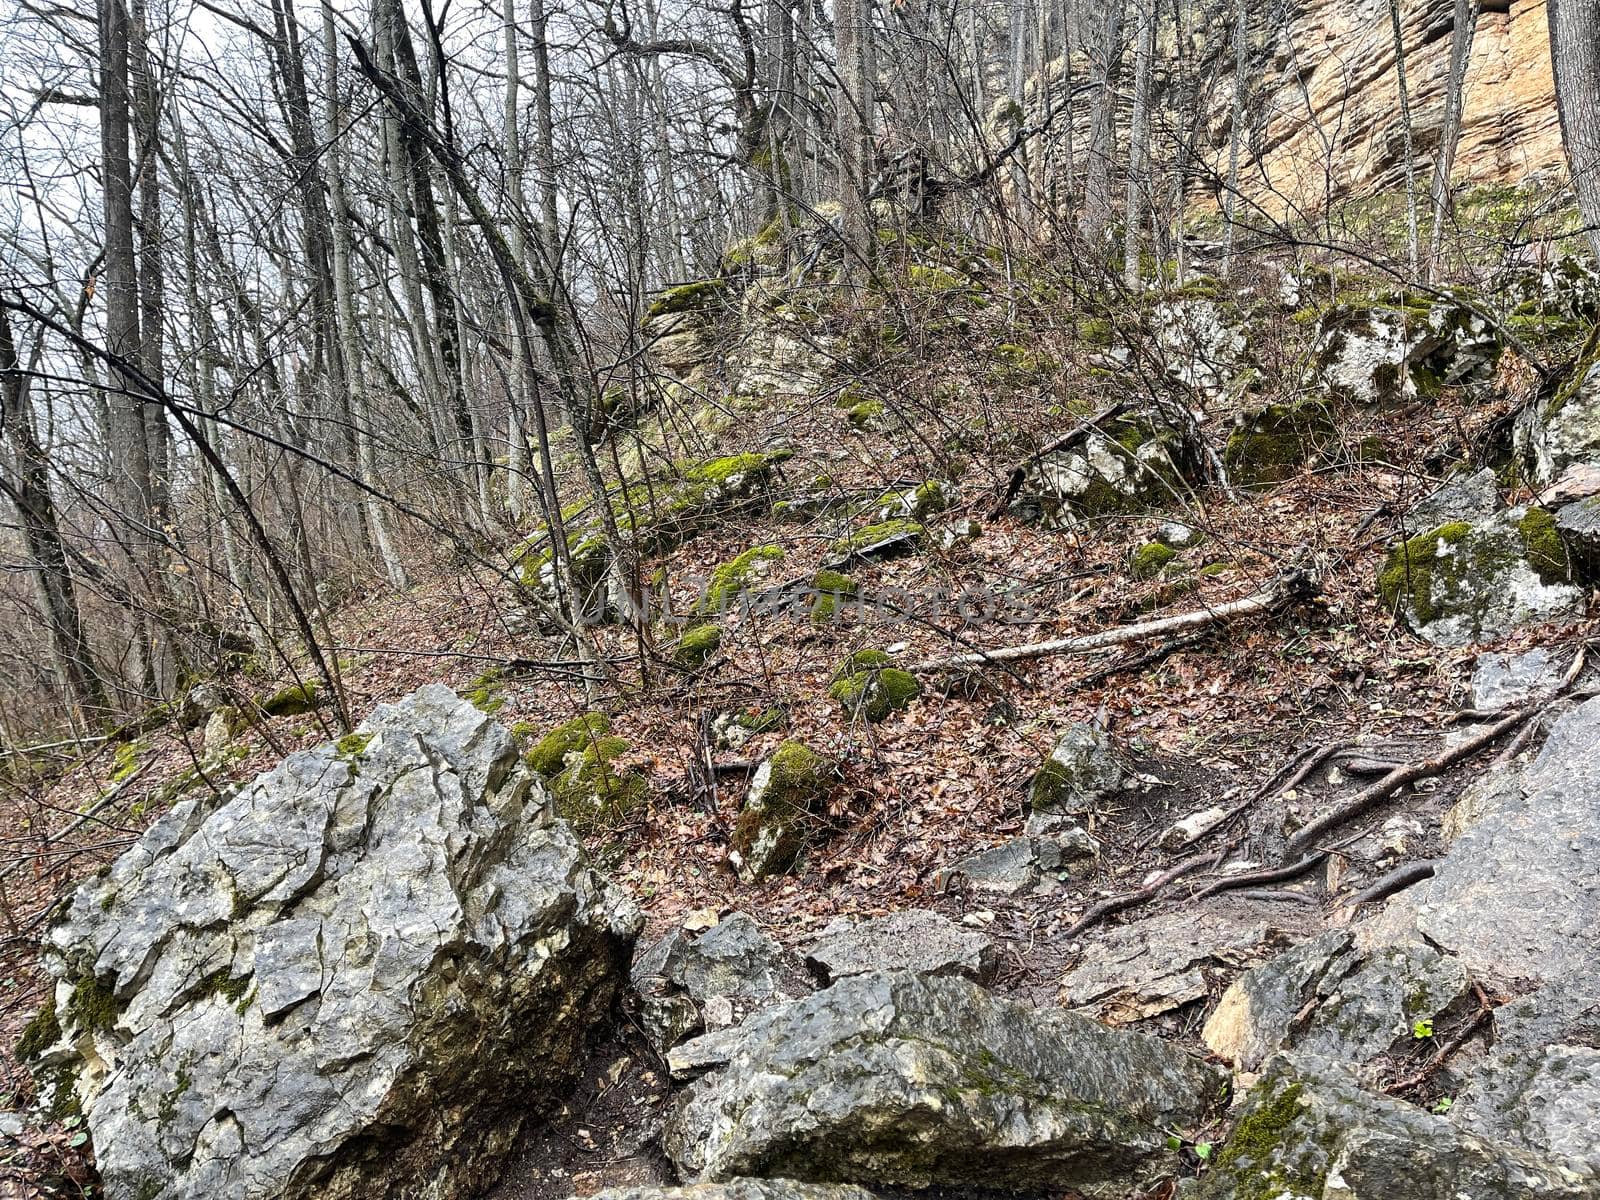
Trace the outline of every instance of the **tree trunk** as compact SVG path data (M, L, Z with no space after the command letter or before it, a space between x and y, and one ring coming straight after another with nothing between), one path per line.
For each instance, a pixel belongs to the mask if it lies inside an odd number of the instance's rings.
M1125 0L1112 0L1106 10L1105 22L1094 51L1094 92L1090 115L1090 135L1084 179L1084 196L1079 228L1085 239L1097 251L1103 246L1112 217L1112 165L1115 113L1114 87L1117 63L1121 55L1121 30Z
M1229 146L1227 181L1223 201L1225 231L1221 269L1224 278L1231 278L1242 150L1249 71L1248 64L1248 29L1249 5L1246 0L1233 0L1238 5L1233 34L1233 54L1234 66L1232 116Z
M1450 210L1450 182L1460 135L1464 105L1464 82L1471 51L1479 9L1477 0L1455 0L1448 77L1446 87L1446 106L1439 153L1435 163L1431 187L1432 224L1430 233L1429 278L1436 281L1441 266L1440 259L1444 226Z
M1150 135L1150 97L1155 25L1154 0L1138 0L1138 28L1135 67L1135 83L1128 152L1125 200L1124 283L1131 291L1140 285L1140 234L1143 212L1150 207L1148 181L1151 158Z
M1547 11L1558 110L1572 183L1592 254L1600 261L1600 9L1590 0L1548 0Z
M53 653L70 701L92 723L104 719L111 711L106 689L92 659L75 595L73 577L58 523L49 480L47 460L36 434L28 380L22 371L7 311L0 307L0 395L5 400L0 410L0 440L13 446L14 479L6 481L4 490L19 514L24 545L33 567Z
M1396 61L1397 83L1404 144L1404 160L1407 209L1408 259L1409 275L1412 280L1417 280L1419 265L1419 229L1413 129L1400 10L1400 0L1389 0L1393 45Z

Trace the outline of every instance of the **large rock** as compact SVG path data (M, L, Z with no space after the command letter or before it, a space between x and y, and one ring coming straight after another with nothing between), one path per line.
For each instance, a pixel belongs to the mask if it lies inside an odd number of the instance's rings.
M1227 1075L1156 1039L1112 1031L1071 1013L1037 1011L997 997L967 980L885 971L846 979L807 999L769 1009L745 1024L725 1066L695 1082L667 1123L662 1145L685 1179L726 1180L754 1172L818 1181L1077 1191L1087 1196L1121 1196L1160 1179L1177 1164L1166 1139L1207 1122L1225 1097Z
M830 924L806 952L805 961L826 984L841 978L887 969L904 969L928 976L955 975L988 984L999 968L999 951L993 939L974 929L966 928L931 910L909 909L861 922L840 921Z
M1568 1165L1514 1146L1461 1131L1449 1121L1406 1103L1365 1093L1341 1066L1315 1057L1279 1055L1268 1063L1262 1077L1247 1097L1232 1130L1195 1194L1196 1200L1238 1200L1268 1196L1282 1200L1562 1200L1594 1200L1596 1187Z
M732 913L697 937L681 926L666 934L635 961L630 979L638 994L641 1025L652 1044L662 1055L693 1031L726 1027L767 1005L808 991L803 970L744 913Z
M1174 297L1158 302L1154 309L1154 332L1169 374L1208 401L1227 395L1248 363L1248 322L1244 311L1211 295L1205 280L1193 285L1196 295Z
M835 778L835 766L802 742L786 740L755 770L733 834L729 858L740 878L748 883L786 872L794 866Z
M1106 734L1094 725L1078 722L1063 733L1036 772L1030 786L1029 807L1033 812L1061 812L1079 815L1093 812L1100 802L1117 791L1124 781L1125 773Z
M589 1036L611 1012L640 922L632 904L587 868L570 829L545 815L545 799L504 728L437 684L375 711L353 738L291 756L213 811L192 799L176 805L104 874L81 887L47 941L61 1040L39 1057L47 1083L76 1087L108 1194L114 1199L463 1196L483 1185L526 1121L558 1108Z
M1480 655L1475 664L1471 680L1471 707L1486 712L1509 708L1526 702L1538 696L1552 693L1559 687L1565 666L1548 648L1537 647L1519 654L1490 652Z
M1391 551L1378 577L1378 592L1385 608L1402 616L1411 629L1432 644L1451 647L1496 640L1524 625L1573 622L1583 617L1587 599L1585 591L1570 582L1571 568L1552 514L1541 508L1514 508L1480 521L1452 521L1411 538Z
M1206 1046L1241 1070L1255 1070L1271 1055L1291 1048L1359 1067L1412 1040L1417 1022L1433 1022L1465 996L1469 983L1460 964L1422 943L1401 943L1366 952L1354 947L1354 936L1347 930L1334 930L1319 936L1240 976L1226 991L1202 1031Z
M1198 465L1186 448L1182 435L1157 414L1109 420L1080 434L1067 445L1026 466L1011 509L1021 517L1049 528L1072 528L1086 520L1126 513L1158 511L1179 506L1199 477Z
M1570 465L1600 461L1600 352L1592 341L1566 381L1520 415L1513 431L1513 445L1523 462L1531 482L1541 486L1553 483Z
M1454 384L1485 375L1499 357L1499 342L1486 321L1462 306L1443 302L1421 310L1397 304L1372 303L1335 306L1322 316L1309 380L1331 397L1361 404L1391 404L1432 397L1444 383Z
M1433 943L1457 955L1472 974L1498 981L1532 980L1549 984L1579 977L1594 968L1596 927L1600 927L1600 699L1594 697L1556 722L1537 758L1520 774L1501 772L1502 785L1477 795L1476 812L1436 867L1434 877L1402 893L1391 905L1414 916L1417 928Z
M1556 512L1556 528L1581 579L1592 584L1600 581L1600 494L1563 505Z

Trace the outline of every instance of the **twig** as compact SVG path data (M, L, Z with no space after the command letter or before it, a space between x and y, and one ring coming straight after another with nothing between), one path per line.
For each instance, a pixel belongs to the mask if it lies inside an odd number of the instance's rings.
M1173 654L1201 643L1206 635L1202 632L1175 639L1163 645L1151 649L1130 659L1122 659L1099 668L1073 682L1070 686L1071 690L1077 690L1094 685L1114 675L1145 668L1163 660Z
M1249 596L1210 608L1102 631L1098 633L921 661L909 665L906 669L914 673L926 673L1057 655L1080 654L1173 633L1210 626L1232 618L1270 611L1292 597L1308 594L1315 587L1309 575L1291 570Z
M1108 916L1153 899L1174 881L1199 869L1218 864L1228 851L1226 847L1222 852L1195 855L1180 861L1149 884L1136 890L1110 897L1095 904L1061 936L1071 938Z
M1200 900L1222 892L1244 889L1260 884L1280 883L1304 875L1324 861L1329 855L1329 851L1318 851L1292 863L1284 866L1245 873L1216 881L1196 894L1195 899Z
M1385 1087L1385 1094L1393 1095L1412 1090L1428 1080L1451 1057L1469 1040L1492 1014L1494 1006L1480 984L1473 983L1473 991L1479 1004L1478 1010L1467 1023L1434 1056L1426 1065L1414 1074Z
M42 841L44 845L64 838L91 821L95 820L96 816L121 795L148 767L148 763L139 766L129 775L115 785L88 809L58 833L46 834ZM0 871L0 880L6 879L22 866L30 855L17 859Z

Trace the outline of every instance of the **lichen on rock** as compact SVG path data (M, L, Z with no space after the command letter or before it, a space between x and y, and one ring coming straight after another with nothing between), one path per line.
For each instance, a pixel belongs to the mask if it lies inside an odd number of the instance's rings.
M293 754L220 805L180 800L102 875L82 885L47 938L46 967L55 979L59 1038L38 1049L35 1068L78 1098L108 1196L123 1200L177 1200L182 1197L343 1200L391 1194L426 1177L431 1196L454 1200L484 1187L525 1123L554 1115L582 1064L585 1046L617 996L640 922L634 906L587 868L569 827L545 820L543 789L519 763L511 736L477 709L437 684L374 712L357 732L370 739L355 764L333 744Z

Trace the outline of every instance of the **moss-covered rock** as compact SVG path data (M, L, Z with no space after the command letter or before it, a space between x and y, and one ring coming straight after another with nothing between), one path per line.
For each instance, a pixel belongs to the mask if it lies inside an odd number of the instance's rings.
M1069 443L1027 467L1011 503L1011 510L1022 519L1053 528L1070 528L1102 517L1164 510L1186 499L1201 476L1200 467L1180 433L1152 413L1108 421L1084 431Z
M14 1055L18 1062L26 1063L38 1058L46 1050L60 1040L62 1032L57 1018L54 994L51 990L47 995L38 1012L27 1023L14 1046Z
M876 399L865 399L853 403L846 411L846 418L849 424L857 430L865 431L880 427L886 410L883 401Z
M721 632L718 626L712 623L704 623L690 628L681 636L672 654L673 663L682 668L691 670L699 667L719 649L721 641Z
M1242 416L1228 440L1223 461L1234 483L1247 486L1276 483L1293 476L1306 464L1324 461L1338 441L1332 405L1325 401L1310 400L1292 404L1272 404Z
M1571 567L1551 514L1545 510L1517 508L1475 522L1453 521L1411 538L1392 549L1378 576L1378 592L1385 609L1402 617L1416 633L1435 644L1451 646L1498 639L1520 626L1553 621L1569 622L1583 615L1585 593L1570 583Z
M289 685L267 696L256 699L256 707L262 714L271 717L303 715L314 710L320 701L320 684L313 679Z
M731 281L723 278L713 278L693 281L665 290L647 308L644 319L646 325L662 317L683 313L700 311L725 298L730 291Z
M729 611L735 600L766 572L772 564L783 559L785 551L777 545L767 544L750 548L732 560L717 567L713 572L703 597L697 607L697 611L703 614L721 614Z
M1130 557L1130 571L1136 579L1150 579L1158 575L1178 558L1178 553L1171 547L1159 541L1151 541L1143 544L1133 551Z
M486 714L492 715L504 706L506 700L500 693L503 673L497 668L491 668L475 678L461 694L464 699Z
M815 813L821 808L836 774L833 764L800 741L786 741L756 771L732 836L732 860L741 879L750 882L790 871L804 845Z
M909 551L920 547L925 537L925 528L920 522L906 518L895 518L870 525L835 543L832 548L834 553L847 559L857 555L873 555L880 551L903 548Z
M591 712L582 715L547 732L526 756L526 763L545 778L554 777L563 769L567 756L585 749L597 740L610 734L612 726L609 718L601 712Z
M908 518L920 522L950 507L949 487L940 480L928 480L915 487L901 491L892 491L880 496L876 503L879 522Z
M548 782L556 814L571 823L574 829L585 836L613 831L642 809L648 800L648 781L643 771L635 767L619 767L615 761L629 751L630 743L623 738L608 735L595 738L565 757L563 768Z
M1124 771L1107 736L1095 726L1081 723L1072 726L1062 735L1037 770L1030 787L1029 808L1036 813L1088 813L1103 799L1119 788L1124 778Z
M807 598L811 620L816 623L822 624L834 620L845 600L858 594L858 585L852 578L837 571L824 569L814 576Z
M840 704L845 714L853 720L858 714L874 724L883 721L894 712L905 708L920 695L921 687L915 676L894 666L892 657L882 650L864 649L847 656L835 671L828 694Z

